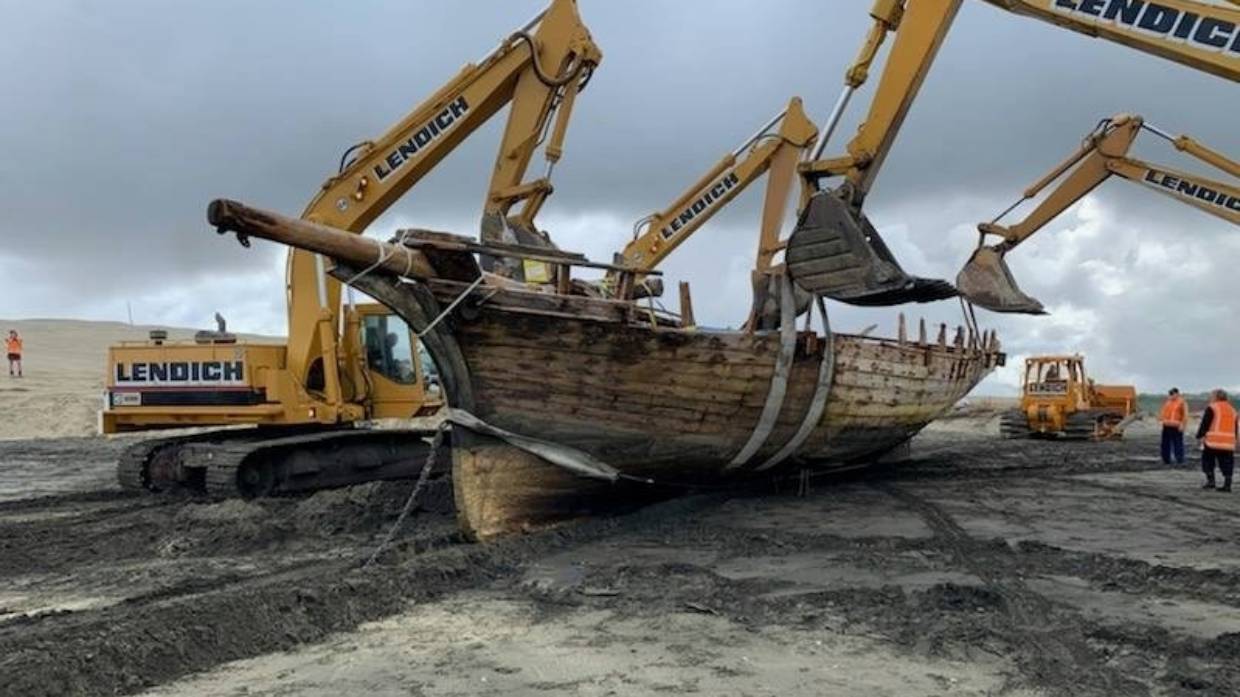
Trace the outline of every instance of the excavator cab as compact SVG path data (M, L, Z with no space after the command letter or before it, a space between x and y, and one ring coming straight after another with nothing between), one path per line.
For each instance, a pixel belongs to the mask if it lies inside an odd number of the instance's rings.
M359 344L354 350L360 350L366 367L365 373L357 376L367 389L371 418L407 418L411 415L422 416L434 413L443 403L433 362L427 360L426 350L406 323L385 306L375 303L354 305Z
M788 241L785 256L789 275L798 287L810 293L861 306L886 306L912 302L928 302L954 297L958 292L948 281L911 276L903 270L873 225L860 209L844 200L842 188L817 192L809 198Z

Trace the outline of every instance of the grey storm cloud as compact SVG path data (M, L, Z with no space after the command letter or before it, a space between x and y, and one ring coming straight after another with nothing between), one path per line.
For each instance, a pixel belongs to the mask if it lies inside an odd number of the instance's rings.
M103 315L135 296L158 321L204 323L217 306L233 302L239 329L278 331L282 308L278 251L268 244L247 252L210 234L203 219L209 199L226 195L288 213L299 213L349 145L380 133L471 60L479 58L542 6L540 0L473 0L469 2L124 1L51 0L38 3L4 2L0 36L0 153L0 315ZM562 244L604 258L628 237L631 221L656 210L797 94L816 120L827 113L869 25L867 0L702 0L685 2L580 0L582 14L606 58L579 101L543 223ZM1099 118L1117 112L1139 112L1170 131L1190 133L1224 152L1240 152L1235 84L1175 64L966 0L868 202L868 211L913 271L952 277L974 241L973 225L992 216L1073 148ZM1234 294L1198 291L1191 275L1168 293L1151 292L1188 251L1231 250L1228 225L1121 183L1104 185L1092 204L1030 242L1014 262L1028 288L1069 319L986 317L1005 332L1014 351L1052 350L1071 342L1118 358L1141 335L1160 356L1187 354L1183 342L1201 331L1194 298L1203 293L1221 310L1235 307ZM733 324L747 307L747 272L761 197L757 185L667 263L668 276L690 278L711 321ZM502 111L371 228L382 236L401 223L474 232L497 142ZM827 149L838 153L864 113L877 70ZM1124 364L1124 374L1154 381L1172 369L1167 358ZM842 323L892 322L893 314L840 308ZM1137 154L1176 165L1183 160L1155 139ZM959 319L954 303L907 310L947 321ZM1200 370L1203 384L1225 364L1211 347ZM1231 265L1216 257L1196 270L1226 279ZM1119 274L1131 285L1116 296L1117 282L1105 274ZM1140 252L1145 248L1162 250L1158 261Z

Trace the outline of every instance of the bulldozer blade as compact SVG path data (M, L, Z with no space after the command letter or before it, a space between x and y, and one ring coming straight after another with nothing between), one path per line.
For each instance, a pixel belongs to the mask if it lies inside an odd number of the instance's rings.
M957 287L962 295L973 304L995 312L1040 315L1046 313L1042 303L1020 290L1002 254L993 248L984 246L978 248L957 276Z
M785 258L789 275L798 287L810 293L861 306L888 306L911 302L928 302L957 296L957 290L948 281L910 276L904 272L868 218L845 202L834 191L822 191L811 197L788 241Z

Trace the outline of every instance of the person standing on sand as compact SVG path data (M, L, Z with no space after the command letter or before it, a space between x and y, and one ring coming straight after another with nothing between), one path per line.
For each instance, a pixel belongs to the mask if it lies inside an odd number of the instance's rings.
M22 377L22 358L23 342L16 330L10 330L9 334L6 340L6 347L9 366L10 377Z
M1203 489L1216 489L1214 468L1217 467L1223 475L1223 485L1216 490L1222 492L1230 492L1234 467L1234 457L1237 444L1238 428L1237 411L1229 402L1226 392L1220 388L1212 391L1212 401L1203 414L1196 438L1203 443L1202 456L1202 469L1207 479Z
M1185 464L1184 443L1184 431L1188 418L1188 413L1185 401L1177 388L1173 388L1168 392L1168 397L1161 408L1160 419L1162 425L1161 448L1161 458L1164 465L1170 465L1174 456L1174 464L1181 465Z

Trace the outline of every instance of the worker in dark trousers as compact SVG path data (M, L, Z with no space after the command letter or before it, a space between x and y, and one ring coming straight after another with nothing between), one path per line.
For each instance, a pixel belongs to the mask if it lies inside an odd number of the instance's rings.
M1202 442L1202 469L1206 477L1205 489L1215 489L1221 492L1230 492L1234 467L1234 462L1238 436L1237 410L1229 403L1226 391L1217 388L1212 394L1211 402L1204 412L1197 434L1197 439ZM1216 467L1222 474L1224 483L1216 489L1215 471Z
M7 355L9 366L10 377L22 377L22 360L23 342L16 330L10 330L9 334L5 342L7 351Z
M1162 425L1161 448L1161 457L1163 464L1168 465L1173 462L1178 465L1183 465L1185 461L1184 446L1184 431L1188 418L1188 413L1185 401L1177 388L1173 388L1169 391L1168 396L1161 409L1160 418Z

